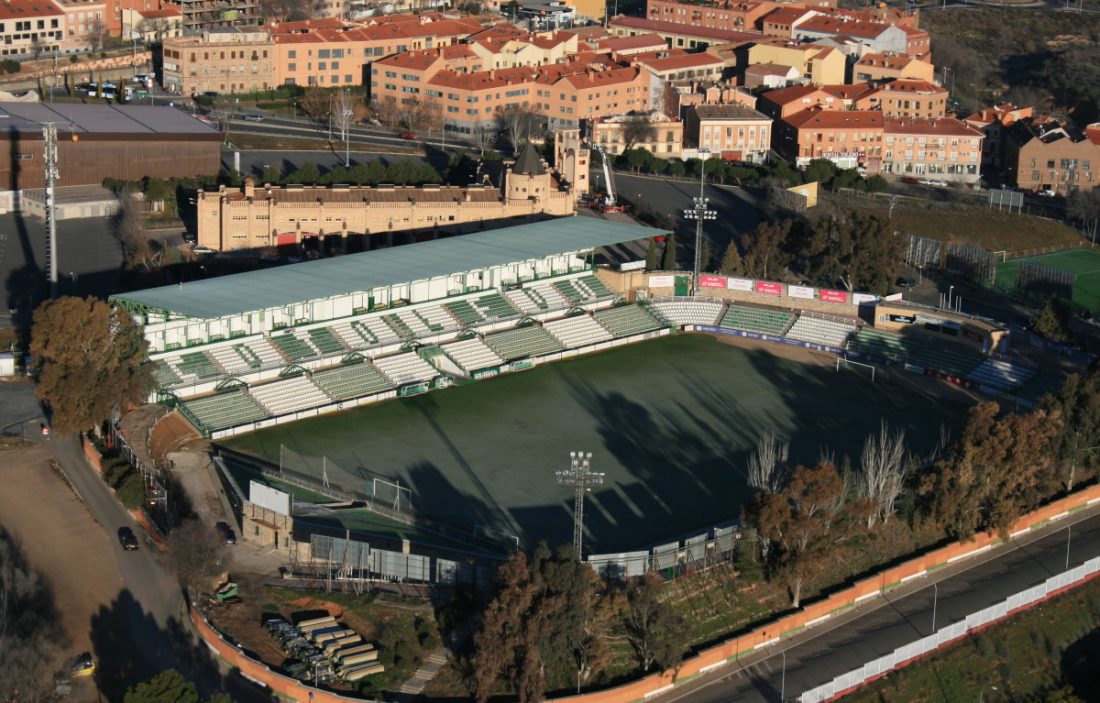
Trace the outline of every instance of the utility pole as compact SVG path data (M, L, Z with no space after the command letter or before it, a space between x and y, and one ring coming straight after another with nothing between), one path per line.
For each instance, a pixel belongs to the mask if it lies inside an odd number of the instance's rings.
M694 199L694 208L683 211L685 219L696 219L696 236L694 256L692 290L692 295L698 295L700 278L701 258L700 259L703 237L703 224L705 220L715 220L718 212L707 208L708 199L704 197L705 179L705 167L706 159L710 151L700 150L700 167L701 171L700 190L700 195Z
M57 244L57 226L55 192L55 184L59 177L57 162L57 134L56 123L48 122L43 127L45 158L45 212L47 241L46 256L47 272L50 289L50 298L56 298L58 291Z
M599 472L592 472L590 468L591 452L570 451L571 464L569 469L559 470L555 474L560 485L570 485L575 488L574 517L574 531L573 544L577 559L582 561L584 505L585 494L591 490L591 486L602 485L605 477L605 473Z

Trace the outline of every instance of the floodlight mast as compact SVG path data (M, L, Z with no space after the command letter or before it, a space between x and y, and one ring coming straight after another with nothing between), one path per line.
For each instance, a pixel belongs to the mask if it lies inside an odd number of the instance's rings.
M696 236L693 269L692 294L697 296L700 284L701 254L703 235L703 221L716 219L717 212L707 208L708 198L704 196L705 176L705 163L710 154L710 150L702 149L699 151L701 176L700 183L700 193L698 197L693 198L694 207L683 211L683 216L687 219L696 220Z
M591 471L590 463L592 456L592 452L570 451L571 464L569 469L555 471L559 484L573 486L575 490L574 497L574 529L573 544L576 556L579 561L583 558L583 538L584 504L585 494L591 490L591 486L603 485L605 473Z

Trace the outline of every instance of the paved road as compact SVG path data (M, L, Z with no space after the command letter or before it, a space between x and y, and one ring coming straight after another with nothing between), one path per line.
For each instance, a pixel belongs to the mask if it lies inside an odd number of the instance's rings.
M286 175L308 161L312 161L323 173L337 166L344 166L344 152L328 150L300 150L292 151L270 150L241 150L240 164L242 173L260 176L268 165L281 169L282 174ZM387 164L397 160L425 161L424 156L397 154L391 153L353 150L351 154L351 162L353 166L375 160L380 160ZM222 167L227 171L232 171L234 162L233 149L222 148Z
M968 614L1039 583L1066 568L1067 530L1070 530L1069 561L1071 568L1100 553L1100 505L1047 527L1037 535L1031 535L936 573L936 582L922 578L892 591L887 597L875 599L824 626L807 630L774 648L740 661L735 670L721 669L655 700L665 703L774 702L795 700L802 692L822 684L900 646L931 633L933 605L935 599L937 630L964 618Z

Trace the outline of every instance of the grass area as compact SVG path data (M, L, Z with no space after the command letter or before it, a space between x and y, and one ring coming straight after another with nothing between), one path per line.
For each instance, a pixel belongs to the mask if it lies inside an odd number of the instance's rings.
M884 218L888 217L893 228L905 234L914 234L944 241L979 247L992 251L1018 251L1043 247L1081 243L1080 233L1060 222L1028 215L1011 214L973 205L947 204L917 204L899 201L891 215L887 202L870 203L855 201L849 205L875 212Z
M1096 676L1095 667L1100 657L1100 579L1094 579L1086 584L960 642L845 697L850 703L877 703L883 701L934 701L969 703L980 698L992 702L1011 700L1056 700L1047 696L1053 691L1070 686L1076 698L1058 698L1067 701L1100 701L1100 680Z
M966 411L963 397L930 393L885 376L875 383L851 374L837 374L831 365L803 363L778 356L762 348L744 349L707 336L690 334L668 337L467 385L264 430L227 441L228 447L276 461L284 444L289 468L320 477L322 454L326 454L330 483L368 494L377 475L411 488L413 505L431 518L466 528L479 523L515 535L530 545L543 537L552 543L569 542L572 528L572 492L556 483L554 472L567 466L569 449L592 451L592 469L606 474L604 486L591 492L585 518L593 553L637 548L735 519L747 493L743 471L747 452L765 429L790 438L792 462L813 463L824 445L841 456L857 456L866 435L877 428L881 419L906 428L912 449L921 450L935 442L941 422L951 425Z
M996 288L1010 292L1015 288L1018 272L1022 262L1031 262L1076 274L1077 276L1073 286L1072 301L1078 307L1093 311L1100 311L1100 252L1087 249L1075 249L1056 253L1010 260L998 264Z

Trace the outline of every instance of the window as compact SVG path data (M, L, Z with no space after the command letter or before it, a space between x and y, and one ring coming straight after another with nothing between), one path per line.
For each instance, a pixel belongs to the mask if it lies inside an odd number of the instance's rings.
M353 82L353 76L350 74L345 74L344 79L345 83L349 84Z
M329 49L319 49L318 52L318 58L322 58L326 59L330 58L330 53L331 53Z
M289 63L288 66L288 70L292 72L297 70L296 69L296 63Z
M296 57L296 50L289 50L288 53L288 58L293 59L297 58Z
M331 57L335 59L343 58L344 54L344 49L333 49Z
M322 71L327 69L327 62L319 62L318 65L318 71Z

